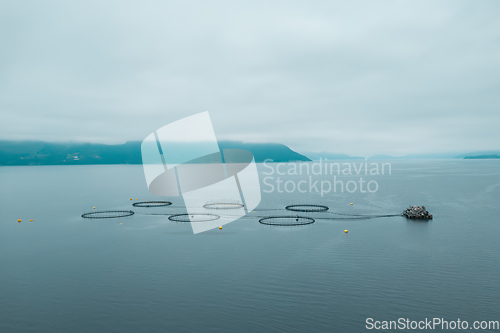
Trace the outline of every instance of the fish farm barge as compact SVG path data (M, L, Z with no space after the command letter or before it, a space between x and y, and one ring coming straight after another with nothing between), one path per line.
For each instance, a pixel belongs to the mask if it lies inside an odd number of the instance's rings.
M426 206L412 206L408 208L403 212L403 215L410 219L423 219L428 220L433 219L433 215L428 212L425 207Z

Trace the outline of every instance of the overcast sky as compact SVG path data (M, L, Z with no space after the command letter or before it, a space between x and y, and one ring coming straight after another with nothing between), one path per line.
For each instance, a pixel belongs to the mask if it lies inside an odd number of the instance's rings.
M181 118L208 110L218 139L283 143L298 151L326 151L366 156L379 153L399 155L426 152L464 152L500 148L500 1L253 1L157 1L95 1L0 1L0 139L14 140L79 141L114 143L143 139L155 129Z

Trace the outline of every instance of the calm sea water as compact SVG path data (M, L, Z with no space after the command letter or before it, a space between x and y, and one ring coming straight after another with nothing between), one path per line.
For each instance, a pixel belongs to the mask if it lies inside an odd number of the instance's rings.
M318 193L263 193L262 201L254 216L225 225L223 229L193 235L189 224L169 222L165 216L148 214L184 211L182 198L166 198L174 203L174 208L134 208L136 215L122 219L88 220L79 217L84 212L102 209L130 208L130 199L157 200L147 190L141 166L70 166L0 167L0 332L364 332L366 317L382 320L441 318L448 320L500 320L500 210L500 161L448 160L392 161L392 176L367 177L378 181L380 189L375 193L330 193L322 196ZM428 222L410 221L400 217L365 220L318 220L312 225L297 227L275 227L258 224L258 216L285 213L263 209L279 209L293 203L329 205L331 211L348 214L381 214L400 213L409 205L425 205L435 218ZM279 176L284 180L300 181L306 176ZM332 176L315 176L316 180L332 179ZM325 217L319 213L307 213L313 217Z

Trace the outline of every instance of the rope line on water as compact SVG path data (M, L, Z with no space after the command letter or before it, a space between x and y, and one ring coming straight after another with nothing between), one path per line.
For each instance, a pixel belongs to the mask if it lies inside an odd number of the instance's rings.
M404 216L401 214L353 214L340 213L329 211L329 207L324 205L300 204L289 205L283 208L268 208L256 209L249 211L247 215L235 214L222 214L218 215L199 212L193 214L173 212L174 208L186 209L195 207L175 206L170 202L166 201L147 201L134 203L133 206L140 207L159 207L166 206L173 211L166 213L153 213L126 211L110 211L83 213L82 218L112 218L129 216L134 214L146 216L168 216L169 220L179 222L201 222L208 221L220 218L231 218L258 219L261 224L276 225L301 225L313 223L314 219L319 220L366 220L380 218ZM312 213L316 213L314 218L296 215L286 216L254 214L257 213L270 212L272 211L291 211ZM206 205L202 208L209 209L216 208L219 212L227 206L231 208L243 208L243 204L214 204ZM288 219L293 221L284 223L279 220ZM323 216L318 217L322 212ZM220 210L217 205L221 205ZM301 222L308 221L305 223L296 223ZM330 217L325 216L327 213Z

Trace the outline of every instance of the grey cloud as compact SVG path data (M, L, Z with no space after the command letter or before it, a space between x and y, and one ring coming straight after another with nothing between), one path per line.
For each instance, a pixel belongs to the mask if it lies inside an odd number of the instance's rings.
M56 141L122 142L128 140L141 140L156 128L189 115L209 110L218 139L283 143L299 151L329 151L361 155L380 153L400 154L425 152L487 150L499 148L500 32L500 4L496 1L396 1L236 2L232 1L126 2L87 2L46 1L29 3L13 2L0 4L0 139L34 139Z

